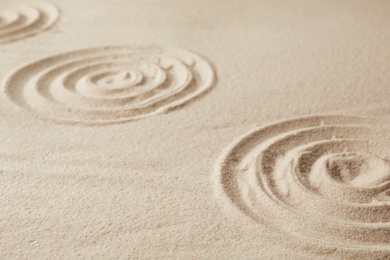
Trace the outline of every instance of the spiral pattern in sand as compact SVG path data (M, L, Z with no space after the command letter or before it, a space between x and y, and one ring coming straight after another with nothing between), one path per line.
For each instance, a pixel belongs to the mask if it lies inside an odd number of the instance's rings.
M107 124L130 121L143 118L150 115L167 111L181 106L210 90L214 82L214 71L209 63L194 53L181 49L152 46L147 47L133 46L114 46L75 51L44 59L25 66L17 70L7 77L4 83L6 95L19 106L41 116L66 123Z
M45 1L26 1L19 0L15 1L6 1L0 10L0 44L6 43L26 38L37 34L49 28L58 20L60 13L56 6L49 2Z
M273 226L280 230L291 234L299 240L333 247L359 250L390 251L390 162L386 159L389 154L390 136L387 129L376 119L347 116L312 116L284 121L257 129L242 137L225 153L216 169L216 177L218 194L226 198L248 216L260 223Z

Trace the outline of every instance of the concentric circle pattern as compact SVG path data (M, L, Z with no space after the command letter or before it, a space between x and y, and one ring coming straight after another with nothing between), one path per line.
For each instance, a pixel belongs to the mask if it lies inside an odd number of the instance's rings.
M59 11L56 6L55 6L49 2L45 1L9 0L5 0L5 1L0 8L0 44L11 42L29 37L39 33L51 27L59 18Z
M7 78L4 83L6 95L19 106L43 117L67 123L108 124L129 121L143 118L147 116L177 108L207 92L212 86L214 82L214 72L210 64L200 57L186 50L153 46L147 47L133 46L123 46L121 47L106 47L82 50L63 54L38 61L18 69Z
M390 252L390 163L387 158L390 153L390 140L389 129L376 119L347 116L314 116L284 121L257 129L239 139L225 154L218 165L216 173L219 194L226 198L244 213L256 221L276 228L289 234L301 241L340 248L369 251Z

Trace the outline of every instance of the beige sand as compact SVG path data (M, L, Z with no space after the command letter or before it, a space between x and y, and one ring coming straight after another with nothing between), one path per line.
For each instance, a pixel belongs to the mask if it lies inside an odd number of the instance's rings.
M389 114L390 2L377 0L285 1L177 1L113 0L21 1L7 0L0 3L0 76L1 80L0 125L0 259L148 259L165 258L188 259L243 259L390 258L389 161Z

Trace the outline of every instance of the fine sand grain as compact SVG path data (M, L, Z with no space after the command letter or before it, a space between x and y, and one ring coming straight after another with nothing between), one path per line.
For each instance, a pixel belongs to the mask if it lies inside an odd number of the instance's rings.
M327 0L256 1L102 0L0 0L0 259L390 259L390 87L390 2L383 0Z

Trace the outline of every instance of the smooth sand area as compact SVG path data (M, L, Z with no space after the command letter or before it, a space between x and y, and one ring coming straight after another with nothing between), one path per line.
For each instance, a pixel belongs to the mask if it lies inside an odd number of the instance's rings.
M6 0L0 3L0 259L328 259L390 259L390 103L390 1L381 0L334 0L248 1L226 0L205 1L153 0L54 0L46 1Z

